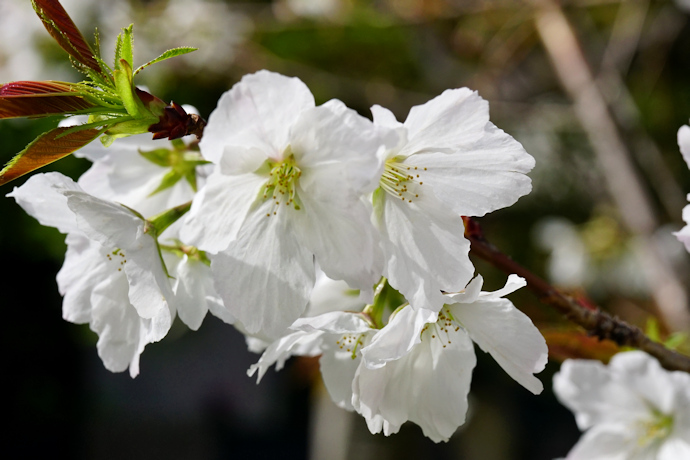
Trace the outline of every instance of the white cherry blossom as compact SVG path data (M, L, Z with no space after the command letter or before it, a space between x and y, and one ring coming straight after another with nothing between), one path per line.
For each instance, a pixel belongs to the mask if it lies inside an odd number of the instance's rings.
M690 375L684 372L663 370L655 359L640 350L616 354L608 365L592 360L566 360L554 378L554 391L561 402L574 413L578 427L586 432L567 455L567 460L674 460L690 458Z
M468 88L447 90L423 105L413 107L404 123L399 123L391 112L379 106L371 107L375 124L397 130L401 136L401 143L384 153L385 166L379 188L374 195L375 220L381 232L386 265L383 273L392 285L406 297L414 308L427 308L438 311L445 301L441 291L454 292L463 289L473 276L474 268L468 257L470 243L463 237L464 227L460 216L479 216L514 203L531 190L531 180L525 175L534 167L534 160L520 144L489 121L488 103Z
M309 90L300 80L265 71L245 77L222 97L210 118L200 145L204 157L219 165L195 199L182 233L183 241L215 254L211 259L216 288L227 307L249 334L262 333L275 337L303 313L315 280L314 260L330 278L345 280L352 288L370 291L380 275L382 262L377 233L370 221L370 210L361 198L374 189L381 172L381 163L377 154L398 139L396 133L375 126L335 99L317 108Z
M89 195L70 179L58 173L35 174L26 183L9 194L23 208L43 225L55 227L67 236L68 248L64 264L57 277L59 290L63 297L63 317L70 322L87 323L99 336L97 347L99 355L108 369L119 373L129 367L130 375L135 378L139 371L139 357L147 344L161 340L168 332L175 314L174 298L170 280L162 264L154 238L147 232L145 221L125 207Z
M377 330L366 313L332 312L313 317L297 319L291 328L296 331L283 337L269 346L258 362L249 369L249 376L257 372L260 379L272 364L279 370L288 357L297 355L320 356L322 378L334 402L344 409L355 410L364 416L372 433L382 432L386 435L396 433L404 422L412 421L421 427L425 435L436 442L446 441L465 420L472 371L476 363L473 341L492 356L511 377L535 394L542 392L542 383L531 374L542 371L546 363L547 351L544 339L528 318L502 297L524 285L524 280L512 275L505 288L495 292L481 292L482 278L477 276L463 292L447 296L448 303L439 314L425 309L415 310L408 305L400 309L383 329Z

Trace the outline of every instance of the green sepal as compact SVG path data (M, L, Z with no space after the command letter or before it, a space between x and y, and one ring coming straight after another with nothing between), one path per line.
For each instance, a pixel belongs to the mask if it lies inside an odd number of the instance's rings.
M167 189L175 185L182 177L179 172L174 169L171 169L165 174L158 187L153 191L149 195L149 197L154 195Z
M166 51L156 58L139 67L134 71L134 75L137 75L140 71L149 66L157 63L171 58L189 53L197 50L197 48L189 47L178 47Z
M172 165L171 157L171 150L166 148L160 148L149 151L145 151L139 150L139 154L146 159L151 162L159 166L164 167L168 167Z
M192 201L188 202L165 211L147 220L147 229L150 229L156 237L162 234L166 229L189 211L191 207Z

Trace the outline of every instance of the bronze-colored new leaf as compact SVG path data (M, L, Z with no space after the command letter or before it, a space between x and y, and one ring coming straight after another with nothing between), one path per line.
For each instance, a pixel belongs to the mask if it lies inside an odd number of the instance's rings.
M35 9L49 33L58 43L61 47L77 61L98 73L103 73L98 62L94 57L95 53L58 0L32 0Z
M59 127L43 134L31 143L11 160L0 173L0 186L19 177L60 159L72 153L98 137L103 131L98 129L87 129L64 134L67 130L74 129L67 127Z
M0 119L9 118L78 113L96 106L74 91L70 86L59 82L46 81L42 82L30 81L17 81L0 86Z

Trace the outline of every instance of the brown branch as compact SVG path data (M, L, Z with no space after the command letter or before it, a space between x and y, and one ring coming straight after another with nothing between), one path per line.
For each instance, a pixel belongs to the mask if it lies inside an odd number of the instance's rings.
M690 373L690 357L681 354L667 348L661 344L653 341L642 332L639 328L628 323L603 311L589 300L581 299L576 299L561 292L539 277L514 261L491 244L484 237L481 228L477 222L468 218L464 218L466 227L465 236L471 241L471 253L483 259L504 272L520 276L526 280L528 288L544 303L553 307L571 321L582 327L591 335L602 339L609 339L621 346L633 347L644 351L658 359L662 366L669 370L678 370Z

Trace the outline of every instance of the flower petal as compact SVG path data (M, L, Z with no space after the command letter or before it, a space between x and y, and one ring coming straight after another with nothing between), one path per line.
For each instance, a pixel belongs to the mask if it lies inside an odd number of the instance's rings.
M390 194L379 191L374 196L375 217L382 236L382 244L386 261L384 273L392 286L402 293L414 308L426 308L438 311L448 299L440 291L454 292L462 290L472 278L474 267L469 258L470 242L464 238L464 226L460 216L444 210L438 199L429 191L420 189L417 197L410 202L392 198Z
M540 372L544 369L548 356L548 350L544 338L526 315L514 307L508 299L497 299L490 301L479 300L472 303L459 303L447 306L451 313L465 328L474 342L478 344L483 351L490 353L500 366L515 380L534 394L539 394L543 389L542 383L531 374Z
M553 384L554 391L560 402L574 412L578 426L582 430L588 429L594 425L606 423L619 423L647 417L648 407L627 386L615 381L607 367L599 361L589 360L566 360L558 373L554 375Z
M426 436L436 442L447 441L457 428L464 423L467 410L467 395L470 388L471 376L476 360L472 343L463 330L452 330L448 337L450 344L446 345L440 338L432 338L428 335L406 355L398 360L388 362L384 367L372 370L364 366L359 367L353 383L353 407L365 417L372 434L383 430L385 436L396 432L403 423L409 420L419 425Z
M300 194L303 209L295 212L300 213L299 219L295 219L295 230L302 245L307 248L315 255L317 263L330 278L343 280L353 288L371 292L373 286L381 276L383 265L383 257L379 246L378 235L370 220L370 215L363 202L359 200L349 204L345 203L338 206L318 199L309 194Z
M376 369L384 366L387 362L399 359L406 355L414 346L420 343L422 330L426 324L436 322L437 318L437 313L427 309L415 309L409 306L402 309L391 317L387 325L375 334L370 343L362 349L362 355L366 366L371 369Z
M64 264L57 275L57 281L60 294L64 296L63 301L63 318L68 321L79 324L87 323L91 321L92 314L91 293L97 285L111 274L106 264L104 255L106 251L97 243L76 232L68 234L66 239L67 247Z
M408 143L401 153L410 154L429 149L442 149L468 145L482 138L485 126L489 121L489 104L475 92L465 88L446 90L440 95L421 105L413 107L403 125L408 129Z
M227 248L231 241L236 238L238 232L244 221L249 209L256 199L266 179L254 174L247 174L235 176L229 176L216 171L209 176L207 184L195 197L190 211L180 232L181 238L185 243L191 244L205 251L216 253Z
M531 192L531 179L526 175L534 166L534 160L516 140L493 125L489 123L480 138L471 144L457 148L450 152L438 152L422 153L408 157L406 163L426 168L419 179L432 188L438 197L457 214L465 216L482 216L488 212L512 205L522 196Z
M681 152L685 161L690 169L690 126L684 124L679 130L677 134L677 141Z
M296 114L315 105L313 97L306 85L297 78L292 78L263 70L256 73L244 76L240 82L222 96L217 107L210 115L200 147L205 158L215 163L219 162L227 145L253 147L265 152L266 156L279 160L288 143L288 133L295 119Z
M398 134L394 131L376 126L369 120L361 116L338 100L331 100L324 105L303 111L293 125L290 134L290 145L297 164L301 169L300 186L303 191L320 200L335 204L344 203L348 206L364 194L374 190L381 174L382 161L376 154L398 144Z
M80 187L71 179L57 172L38 174L31 177L20 187L16 187L6 196L14 198L21 207L29 214L35 218L43 225L57 228L62 233L79 231L74 213L68 207L64 191L81 191Z
M257 383L259 383L269 368L276 363L276 370L282 369L286 360L293 355L308 356L315 356L321 353L321 343L324 332L320 331L304 332L306 331L298 331L284 336L270 344L264 352L258 362L250 366L246 374L251 378L258 370Z
M235 241L224 251L212 258L212 268L215 286L225 305L250 334L263 333L274 337L279 334L304 312L315 280L315 271L312 253L302 246L295 236L290 222L295 217L290 214L300 212L286 206L273 215L273 201L269 200L262 203L249 213Z
M353 353L340 350L337 349L325 351L320 358L320 365L322 377L325 385L333 402L340 407L353 412L352 399L352 383L359 365L361 361L361 357L353 355ZM338 340L331 336L324 336L325 340Z

